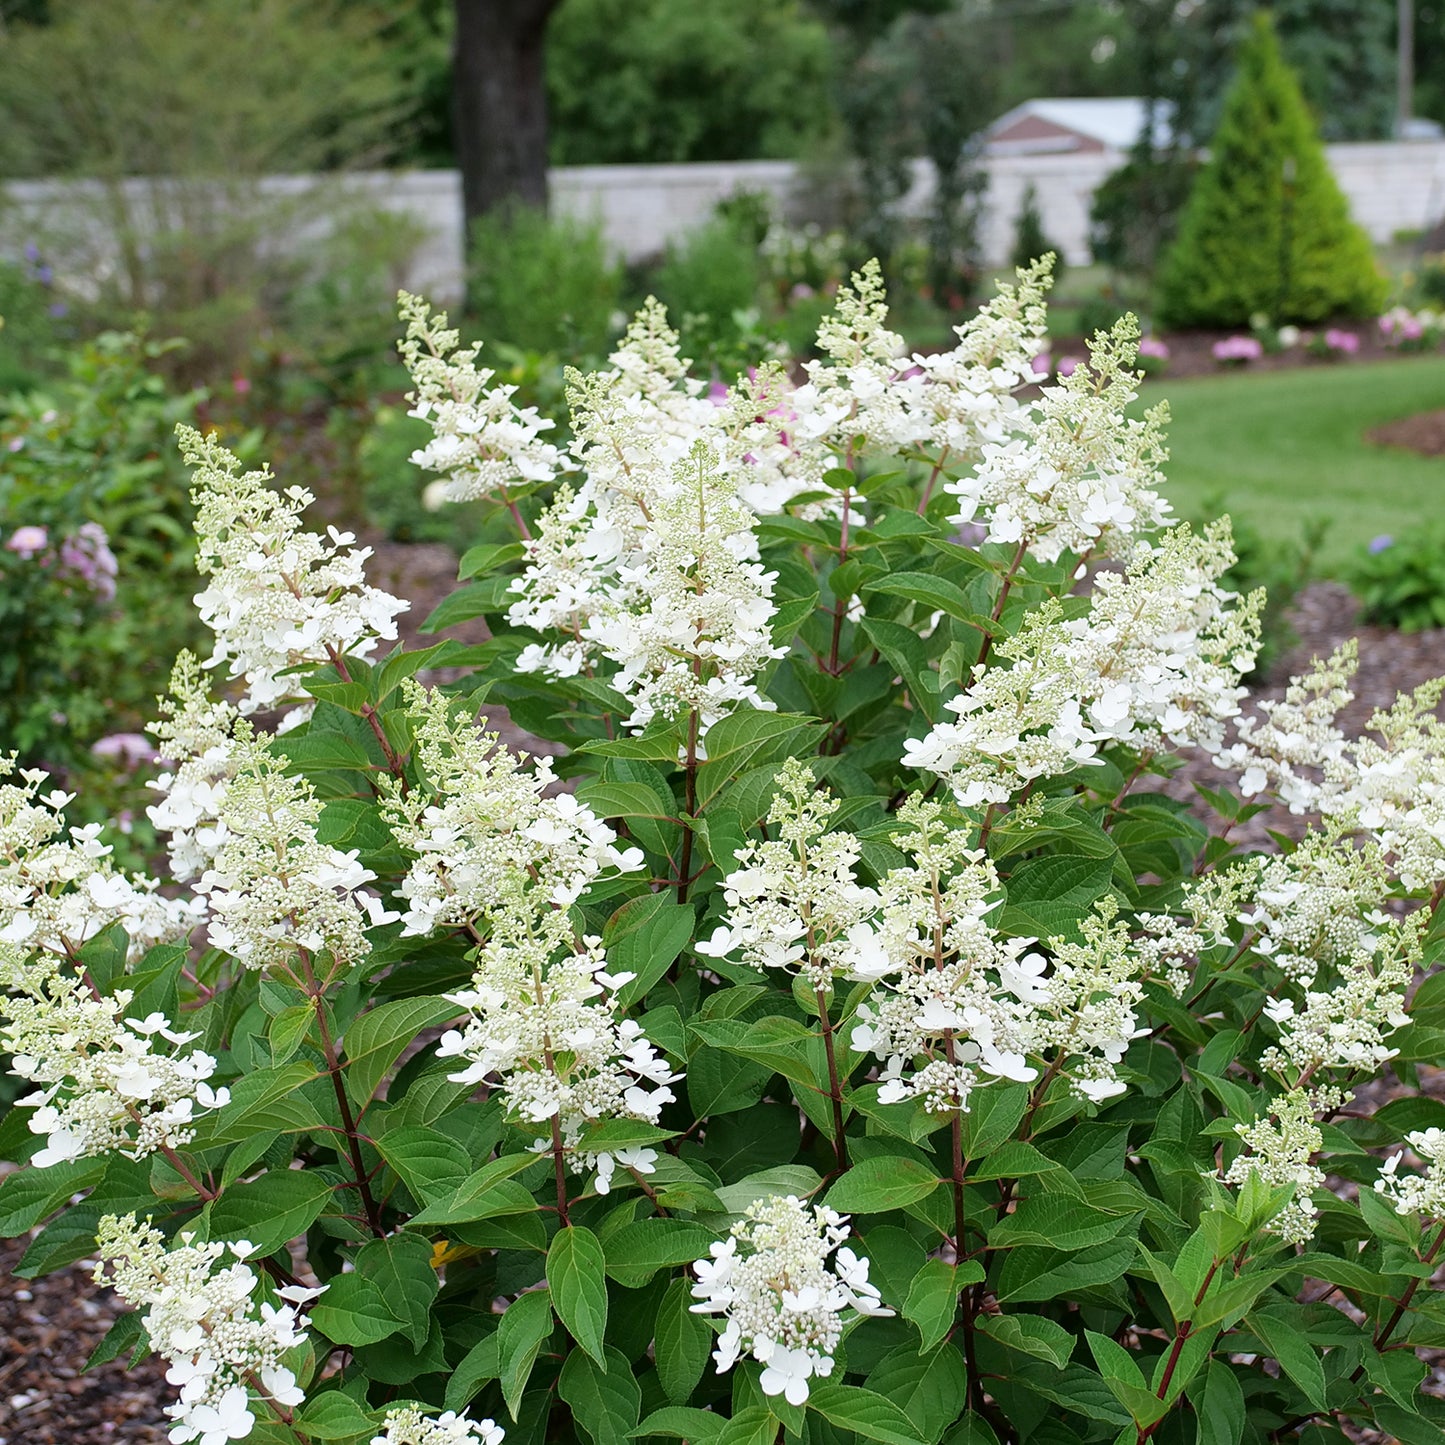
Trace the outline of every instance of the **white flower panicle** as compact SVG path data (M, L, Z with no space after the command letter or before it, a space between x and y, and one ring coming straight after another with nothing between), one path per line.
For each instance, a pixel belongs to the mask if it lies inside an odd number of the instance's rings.
M110 860L112 846L102 841L102 824L67 827L64 810L75 796L52 786L48 773L37 769L14 770L13 759L0 756L0 941L27 950L72 956L84 943L118 922L130 940L130 955L137 958L153 945L184 940L204 915L204 903L193 899L168 899L159 892L160 881L116 870Z
M433 311L425 301L404 291L398 297L400 317L407 329L399 348L415 389L406 396L412 407L409 414L430 424L434 440L410 456L413 464L443 477L435 494L442 502L464 502L492 497L506 505L513 490L550 483L575 466L565 452L542 438L556 424L532 407L521 408L514 402L517 386L495 383L495 371L475 365L480 346L461 347L459 332L447 329L447 314Z
M679 1078L633 1020L621 1017L615 992L634 975L608 973L600 938L575 939L565 910L554 908L539 916L511 915L492 919L490 935L479 949L471 988L445 996L469 1014L466 1024L443 1034L437 1055L463 1059L468 1066L449 1076L454 1082L478 1084L495 1079L513 1116L531 1124L555 1120L563 1145L574 1151L589 1124L622 1117L657 1125L662 1106L676 1098L669 1085ZM612 1153L572 1152L567 1163L577 1173L596 1168L598 1193L607 1193L617 1164L652 1173L656 1152L645 1148Z
M322 1291L293 1285L281 1291L281 1305L255 1299L259 1276L244 1260L254 1251L248 1241L198 1243L190 1233L181 1233L178 1246L168 1249L161 1232L129 1215L103 1217L99 1224L97 1282L106 1282L140 1312L152 1348L171 1362L166 1379L180 1389L179 1400L164 1411L174 1422L168 1437L173 1445L219 1445L249 1436L259 1412L270 1416L267 1400L289 1410L305 1399L292 1370L283 1363L284 1353L305 1342L307 1318L297 1309ZM221 1265L228 1254L235 1262Z
M1002 890L993 866L980 851L969 847L965 829L950 827L939 804L914 798L901 807L894 841L912 860L910 866L889 871L880 888L878 943L895 967L858 1009L851 1047L883 1059L881 1103L920 1098L930 1111L968 1110L971 1091L997 1077L1027 1083L1040 1077L1033 1060L1054 1055L1076 1093L1097 1102L1124 1091L1114 1069L1140 1030L1136 1010L1142 998L1141 961L1130 950L1126 928L1115 923L1112 899L1101 902L1097 916L1081 921L1082 943L1051 939L1052 963L1030 938L1002 938L986 921Z
M917 404L925 384L925 372L914 363L902 360L906 346L902 337L888 328L885 289L879 264L873 259L851 277L851 286L839 287L833 313L822 320L816 337L820 357L803 365L808 380L791 395L792 429L804 447L820 447L848 466L864 451L875 448L899 450L928 440L934 423Z
M1047 311L1044 298L1052 284L1052 254L1018 271L1018 285L998 284L999 295L954 329L959 342L951 351L912 355L912 364L921 369L925 385L910 395L913 409L929 423L925 440L952 464L978 461L985 443L1000 445L1007 442L1021 404L1013 393L1020 387L1036 380L1032 360L1047 344Z
M575 936L568 909L604 871L626 872L641 866L641 851L617 849L615 834L570 795L543 796L554 781L547 759L528 772L518 759L441 699L413 684L408 691L419 763L430 786L405 796L393 787L383 806L399 844L415 858L401 891L407 902L406 932L426 933L443 926L466 927L479 942L472 988L447 996L469 1015L463 1027L444 1034L438 1054L467 1060L467 1067L450 1077L459 1082L497 1081L514 1116L533 1124L555 1119L564 1142L574 1147L591 1121L622 1117L656 1124L676 1076L633 1021L619 1017L615 993L632 975L609 975L600 939ZM573 1153L573 1169L597 1168L599 1192L607 1192L617 1162L650 1173L656 1154L643 1149L612 1154Z
M403 936L425 935L440 927L464 927L472 923L569 907L605 872L634 872L645 861L639 848L618 848L616 834L570 793L556 793L551 759L543 757L524 767L524 758L500 745L497 735L481 731L438 692L428 692L409 680L404 691L414 728L414 750L426 783L405 795L390 779L382 807L399 845L414 858L399 890L405 904Z
M946 490L960 499L955 523L982 522L988 542L1013 545L1045 563L1067 554L1126 559L1136 538L1165 524L1170 509L1159 493L1166 453L1162 432L1168 408L1154 407L1139 421L1126 414L1137 397L1135 363L1139 330L1134 317L1124 317L1107 333L1098 333L1090 343L1090 361L1061 383L1043 388L1040 398L1014 413L1007 440L984 442L981 458L969 473L947 484Z
M328 662L334 653L366 657L380 641L397 638L395 617L410 605L365 583L364 568L371 549L353 547L354 537L329 527L326 540L301 528L301 513L315 498L301 487L275 492L268 471L242 472L240 460L213 438L185 426L178 428L183 456L196 474L191 497L196 507L197 567L211 582L195 599L201 618L217 635L207 667L227 666L229 678L245 677L247 692L239 707L244 714L267 710L296 696L293 681L281 675L289 669Z
M358 862L358 850L345 851L317 840L321 807L308 780L285 771L285 764L244 719L236 723L233 747L234 769L217 808L224 839L195 887L208 897L211 913L208 928L210 942L253 970L273 968L304 972L316 955L325 953L336 970L357 964L371 951L367 930L393 921L398 915L384 909L378 896L363 889L376 875Z
M710 1257L695 1262L694 1312L724 1316L726 1323L713 1355L718 1371L727 1372L746 1351L764 1366L760 1382L763 1392L798 1406L808 1400L811 1379L828 1377L834 1369L834 1353L850 1311L857 1315L890 1316L895 1312L883 1306L877 1288L868 1281L869 1262L844 1244L850 1235L846 1217L824 1206L809 1206L793 1196L773 1197L753 1202L726 1240L710 1247Z
M675 719L697 710L703 733L715 720L743 706L771 710L774 704L759 692L753 678L766 663L783 655L770 636L774 576L759 565L754 515L737 496L737 473L721 470L717 452L700 441L674 461L653 445L653 439L613 419L611 445L627 464L617 495L602 497L593 478L590 493L562 494L559 507L544 519L531 565L514 586L520 597L508 615L512 623L546 629L562 624L573 635L559 647L526 649L517 667L566 674L609 660L618 667L608 680L633 706L625 725L639 731L659 715Z
M1303 1244L1313 1237L1318 1210L1311 1196L1324 1182L1324 1172L1310 1161L1323 1146L1323 1136L1314 1118L1313 1103L1304 1092L1293 1091L1270 1100L1270 1115L1249 1124L1237 1124L1234 1129L1250 1152L1238 1155L1224 1175L1225 1183L1240 1185L1253 1174L1270 1187L1293 1187L1294 1193L1266 1228L1289 1244Z
M1412 1131L1405 1136L1409 1149L1427 1168L1423 1175L1399 1172L1405 1153L1399 1151L1384 1162L1381 1175L1374 1187L1402 1215L1417 1214L1430 1221L1445 1219L1445 1132L1437 1127L1421 1131Z
M1297 815L1315 810L1320 800L1325 770L1335 768L1346 756L1346 740L1334 719L1354 697L1350 686L1358 665L1358 642L1351 638L1323 662L1316 658L1307 672L1291 679L1282 699L1259 701L1256 713L1240 717L1236 725L1237 741L1218 755L1220 765L1240 772L1239 788L1247 799L1268 788Z
M220 814L228 783L237 765L233 738L239 711L227 702L211 699L194 656L185 650L178 657L170 679L170 696L157 699L161 717L147 728L159 741L166 767L148 786L160 795L160 801L145 810L157 830L169 835L167 847L173 878L184 883L198 877L210 866L228 836Z
M903 763L945 776L962 806L1006 802L1028 781L1096 763L1101 746L1119 742L1142 752L1156 752L1166 742L1217 751L1223 742L1225 721L1238 713L1242 676L1254 663L1263 593L1242 600L1217 584L1234 559L1226 522L1195 536L1186 526L1167 533L1157 545L1139 544L1128 574L1100 574L1087 614L1068 619L1061 601L1048 602L1025 615L1017 632L1000 643L992 656L1012 666L977 666L970 686L946 705L960 720L938 723L923 739L910 739Z
M116 1151L139 1160L163 1148L180 1148L194 1136L193 1121L198 1111L220 1108L229 1102L229 1090L209 1087L217 1060L202 1051L183 1051L200 1033L176 1031L160 1012L141 1019L124 1017L134 992L123 988L111 996L99 995L83 981L63 974L57 961L44 955L27 960L0 944L0 984L11 996L0 995L0 1048L11 1055L10 1072L40 1088L16 1100L16 1107L34 1110L27 1125L47 1141L30 1162L38 1168ZM173 1046L169 1054L157 1049L160 1039Z
M384 1419L383 1432L372 1438L371 1445L501 1445L506 1432L490 1418L475 1422L450 1410L432 1418L414 1405L390 1408Z
M876 891L858 884L854 873L860 854L859 840L847 831L827 831L839 803L825 790L818 790L812 769L796 759L788 759L777 774L778 793L769 810L768 822L778 828L778 839L748 843L737 857L738 867L725 878L726 919L697 949L698 954L721 958L740 951L742 962L752 967L797 970L816 991L832 992L836 978L874 981L893 967L871 924L880 899Z

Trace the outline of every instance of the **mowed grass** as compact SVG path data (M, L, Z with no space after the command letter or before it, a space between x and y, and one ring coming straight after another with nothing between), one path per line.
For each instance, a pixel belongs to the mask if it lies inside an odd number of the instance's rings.
M1144 402L1168 398L1171 412L1166 493L1180 518L1208 518L1222 511L1248 519L1267 540L1297 541L1309 519L1330 519L1316 562L1320 572L1336 575L1362 544L1381 534L1400 535L1445 518L1445 460L1366 442L1366 433L1378 425L1418 413L1445 409L1445 357L1429 356L1366 364L1310 365L1284 371L1172 380L1166 376L1145 385Z

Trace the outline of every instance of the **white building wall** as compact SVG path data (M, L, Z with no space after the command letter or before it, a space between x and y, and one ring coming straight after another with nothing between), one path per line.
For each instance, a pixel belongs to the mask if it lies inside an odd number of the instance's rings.
M776 198L783 215L795 210L805 185L797 165L781 161L559 168L550 176L554 206L561 213L599 220L610 243L630 261L649 256L707 219L716 202L739 191L762 191ZM1117 152L991 157L981 236L985 259L994 264L1008 260L1025 187L1034 184L1045 231L1073 265L1088 262L1088 212L1094 187L1123 160ZM1328 148L1329 158L1356 217L1377 243L1390 240L1398 231L1428 227L1445 215L1445 141L1340 144ZM455 171L363 173L340 182L378 205L414 215L426 235L410 265L407 284L445 300L460 295L462 278L460 183ZM12 182L6 189L13 203L3 244L6 252L17 248L30 212L67 211L71 229L89 232L97 255L106 247L100 193L94 183ZM920 214L933 184L931 166L922 160L914 166L914 184L901 205L906 213ZM283 193L309 183L302 177L277 177L265 184Z

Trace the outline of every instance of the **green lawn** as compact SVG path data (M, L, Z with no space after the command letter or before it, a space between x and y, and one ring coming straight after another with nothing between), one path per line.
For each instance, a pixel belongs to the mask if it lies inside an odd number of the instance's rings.
M1440 520L1445 502L1445 460L1366 443L1365 432L1384 422L1445 407L1445 358L1433 356L1363 365L1309 366L1280 372L1155 381L1144 388L1148 403L1167 396L1171 410L1166 492L1180 517L1203 517L1212 502L1236 516L1247 517L1267 539L1298 539L1304 521L1322 516L1331 519L1317 563L1326 572L1337 571L1359 545L1380 534L1400 535L1419 525Z

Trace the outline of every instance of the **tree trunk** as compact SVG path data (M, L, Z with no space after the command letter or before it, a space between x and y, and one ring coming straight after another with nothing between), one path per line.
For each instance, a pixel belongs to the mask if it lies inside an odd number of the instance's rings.
M560 0L455 0L455 26L453 100L455 146L462 179L464 215L468 233L476 219L490 212L516 204L545 208L547 201L547 122L544 57L544 31Z

